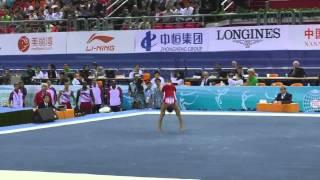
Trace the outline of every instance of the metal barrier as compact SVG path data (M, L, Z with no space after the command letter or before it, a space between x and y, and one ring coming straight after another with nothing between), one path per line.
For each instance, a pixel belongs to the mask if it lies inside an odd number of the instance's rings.
M135 29L143 29L160 28L156 25L166 25L161 28L183 28L185 24L192 23L197 23L195 27L214 26L226 26L249 25L269 25L292 24L320 23L320 10L315 10L313 11L288 11L266 12L238 13L209 14L205 14L188 16L177 15L173 16L153 16L131 17L117 17L95 18L66 19L54 21L41 20L33 21L29 20L23 21L0 21L0 33L20 33L43 32L53 32L57 31L61 32L76 31L95 31L112 30Z

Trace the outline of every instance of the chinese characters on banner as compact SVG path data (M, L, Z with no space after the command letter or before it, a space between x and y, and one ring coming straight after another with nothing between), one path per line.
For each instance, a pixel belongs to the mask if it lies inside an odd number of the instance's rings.
M208 29L185 29L181 30L176 29L172 30L157 30L137 31L135 37L135 52L203 52L208 51L209 43L209 36Z

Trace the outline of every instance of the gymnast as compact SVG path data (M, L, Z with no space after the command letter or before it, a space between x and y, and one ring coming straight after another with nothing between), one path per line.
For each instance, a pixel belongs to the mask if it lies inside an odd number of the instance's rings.
M163 96L163 101L161 105L160 112L160 116L158 126L158 131L161 132L162 130L162 124L165 113L167 110L170 114L174 109L177 117L178 117L179 123L179 128L181 132L184 128L184 123L181 114L180 109L177 103L176 96L176 89L174 83L173 85L170 79L162 88Z

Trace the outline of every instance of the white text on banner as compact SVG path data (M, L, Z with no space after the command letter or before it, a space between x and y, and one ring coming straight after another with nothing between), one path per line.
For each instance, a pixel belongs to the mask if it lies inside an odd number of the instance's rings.
M200 28L196 29L182 29L160 30L154 30L136 31L135 47L135 51L140 53L151 52L203 52L208 51L209 41L209 30L204 28Z
M67 54L107 54L134 53L134 31L98 31L94 32L74 32L68 33L67 50Z

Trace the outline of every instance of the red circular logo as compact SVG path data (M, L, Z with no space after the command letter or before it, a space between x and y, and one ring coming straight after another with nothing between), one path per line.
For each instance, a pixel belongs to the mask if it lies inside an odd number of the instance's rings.
M30 43L29 39L25 36L23 36L19 39L18 43L18 47L21 52L25 52L28 51L29 47L30 47Z

